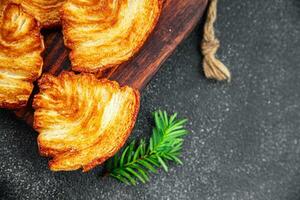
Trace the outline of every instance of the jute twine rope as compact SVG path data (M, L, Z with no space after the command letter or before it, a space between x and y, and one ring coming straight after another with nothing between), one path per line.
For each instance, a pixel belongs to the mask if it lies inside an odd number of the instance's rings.
M223 81L225 80L229 81L231 80L231 76L230 72L226 66L219 60L215 56L218 49L219 49L220 43L218 39L216 38L214 30L214 24L216 20L217 16L217 1L219 0L210 0L210 3L207 16L207 20L204 27L204 34L201 46L202 50L202 53L204 57L203 62L204 72L205 76L209 79L214 79L219 81Z

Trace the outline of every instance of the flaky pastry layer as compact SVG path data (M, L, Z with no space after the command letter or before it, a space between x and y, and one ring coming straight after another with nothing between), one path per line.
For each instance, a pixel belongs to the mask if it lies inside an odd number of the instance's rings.
M67 0L63 5L61 12L62 21L65 45L71 49L70 58L72 65L72 69L76 71L97 73L107 69L115 67L131 58L142 46L154 28L157 22L161 12L163 0L78 0Z
M65 0L9 0L12 2L19 4L21 4L23 8L25 11L33 16L41 23L42 27L52 27L60 25L60 14L59 12L61 7Z
M54 158L49 163L50 169L54 171L64 171L75 170L81 168L86 171L102 163L117 152L123 146L135 123L139 109L140 99L138 91L126 86L121 88L118 83L104 79L97 80L93 74L82 74L76 75L72 72L63 72L58 78L48 74L43 75L39 82L40 93L35 96L33 106L35 110L34 119L34 128L39 132L38 141L39 148L41 155Z
M0 108L17 109L25 106L33 89L33 83L41 74L43 62L41 54L44 49L43 39L40 33L40 27L37 21L30 15L23 11L23 10L19 5L13 4L6 4L5 0L0 3L0 81Z

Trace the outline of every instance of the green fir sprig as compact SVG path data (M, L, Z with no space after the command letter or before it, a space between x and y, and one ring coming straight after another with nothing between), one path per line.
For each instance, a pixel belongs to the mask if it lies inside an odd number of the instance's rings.
M187 121L186 119L180 120L177 119L177 114L170 116L164 111L157 111L153 113L155 123L155 127L153 129L152 135L148 142L143 139L138 143L134 140L121 152L117 154L106 163L106 170L108 175L117 179L122 182L135 186L138 180L145 184L149 179L149 172L156 173L158 168L162 167L167 173L168 169L168 162L173 161L179 164L183 164L179 157L180 156L183 144L183 137L189 132L184 127Z

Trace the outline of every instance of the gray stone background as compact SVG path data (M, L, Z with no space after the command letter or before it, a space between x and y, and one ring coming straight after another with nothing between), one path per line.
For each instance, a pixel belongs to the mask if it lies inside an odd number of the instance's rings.
M16 119L13 114L7 111L0 110L0 199L122 199L126 200L143 199L153 200L157 199L228 200L300 200L300 44L300 0L219 0L219 19L217 25L217 33L223 45L217 55L228 65L232 72L233 80L228 84L209 81L204 78L201 67L201 58L198 47L201 39L201 23L195 30L178 48L143 92L141 110L132 138L149 136L151 128L151 112L159 108L172 112L178 112L180 116L189 118L188 128L191 133L186 138L183 154L184 166L171 165L170 173L161 172L153 176L150 183L133 187L124 185L110 178L100 178L101 167L86 174L80 172L52 173L47 168L47 159L40 157L37 152L36 133L24 123Z

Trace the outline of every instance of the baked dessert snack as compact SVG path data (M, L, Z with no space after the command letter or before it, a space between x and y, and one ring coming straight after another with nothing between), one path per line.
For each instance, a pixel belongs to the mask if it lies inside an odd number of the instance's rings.
M56 26L60 25L60 15L59 11L61 7L65 0L12 0L10 1L19 4L21 4L23 8L25 11L33 16L41 23L42 27L46 27L47 28Z
M70 58L72 65L72 69L76 71L98 73L115 67L131 58L142 46L154 28L159 18L162 8L163 0L90 0L86 1L78 0L67 0L62 7L61 14L65 45L71 49Z
M127 86L121 88L117 82L104 79L97 80L93 74L82 74L76 75L72 72L63 72L57 78L49 74L43 75L38 82L40 89L40 93L36 95L33 102L33 106L35 110L34 119L34 127L39 133L38 140L39 150L41 155L54 158L49 163L50 169L54 171L64 171L75 170L81 168L86 171L102 163L117 152L123 146L135 123L139 109L140 99L138 91Z
M40 33L40 27L37 21L30 15L23 11L23 10L19 5L13 4L8 4L4 1L0 1L0 11L2 10L0 17L0 108L17 109L25 106L33 89L33 82L41 76L43 61L41 54L44 49L43 39Z

